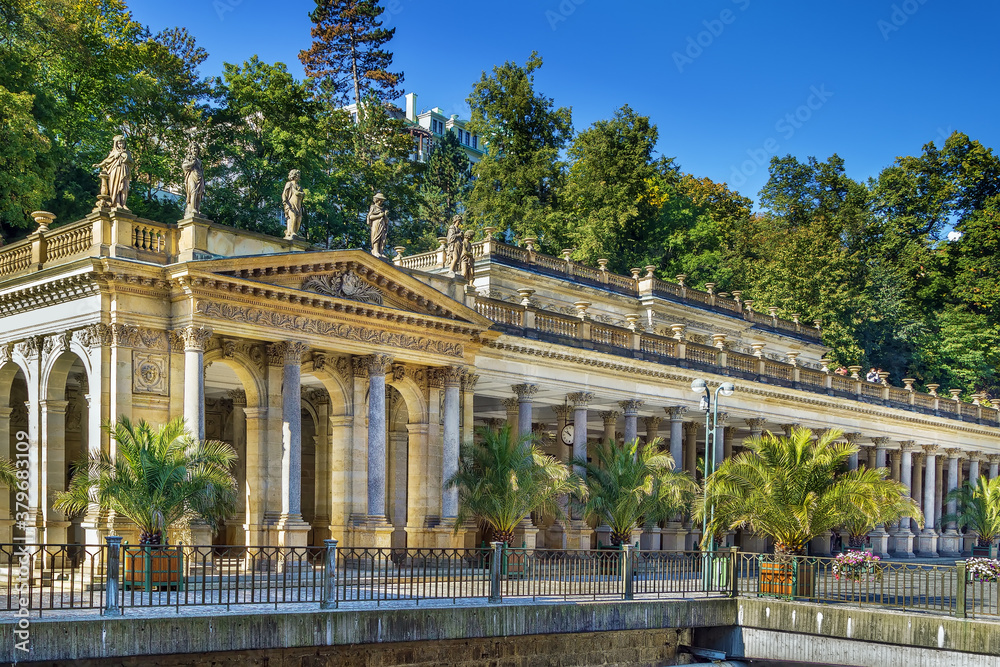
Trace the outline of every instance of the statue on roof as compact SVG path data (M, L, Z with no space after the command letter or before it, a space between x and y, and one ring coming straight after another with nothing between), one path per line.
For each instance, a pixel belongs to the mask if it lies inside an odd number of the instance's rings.
M200 160L198 147L192 145L182 163L186 203L184 218L200 215L200 206L206 190L202 161Z
M465 232L462 241L462 248L459 272L468 283L472 282L474 278L475 268L475 261L473 245L474 231L470 230Z
M288 179L284 187L282 195L282 204L286 222L285 238L290 240L298 236L301 225L303 213L303 203L305 192L300 186L299 182L301 175L300 170L294 169L289 172Z
M104 202L112 208L120 208L128 211L127 200L134 161L125 144L125 137L117 134L113 139L113 147L108 156L102 161L93 165L101 170L101 193L99 197L99 202Z
M382 204L387 200L382 193L377 193L373 198L373 202L366 217L366 222L370 228L371 254L379 258L383 258L387 239L389 221L387 212Z
M445 265L448 270L453 273L458 272L462 257L463 239L464 239L463 232L461 228L463 221L463 215L455 215L447 231L446 242L446 256Z

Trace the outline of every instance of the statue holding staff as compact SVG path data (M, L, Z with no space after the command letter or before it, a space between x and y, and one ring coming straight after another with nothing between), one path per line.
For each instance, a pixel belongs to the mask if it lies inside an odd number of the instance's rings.
M294 168L289 173L282 195L282 203L284 214L286 218L286 227L285 238L290 240L297 236L301 225L303 213L303 203L305 192L300 186L301 172Z
M107 194L108 198L108 204L113 208L128 210L127 203L131 174L134 165L134 161L125 144L125 137L121 135L116 135L113 140L113 148L107 157L102 162L92 165L101 169L101 173L106 175L108 186Z
M384 257L384 252L387 240L388 228L388 216L383 204L386 200L385 196L381 193L377 193L373 198L373 202L366 217L366 221L370 228L371 254L380 258Z
M462 215L455 215L452 220L452 225L447 229L446 244L446 265L449 271L453 273L457 272L461 261L461 256L463 244L463 233L461 227L463 220Z
M469 230L464 233L462 240L461 258L459 271L462 276L467 282L471 283L474 279L475 267L475 261L473 245L474 230Z
M189 151L182 164L186 199L185 218L200 215L200 206L205 193L205 182L202 161L200 160L198 148L194 146Z

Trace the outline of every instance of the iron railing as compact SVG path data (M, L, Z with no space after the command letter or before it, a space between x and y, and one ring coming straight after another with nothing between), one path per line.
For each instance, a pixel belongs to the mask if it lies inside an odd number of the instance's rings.
M461 549L409 549L339 548L335 539L319 547L173 546L162 548L121 544L121 538L111 537L105 545L0 545L0 612L39 615L70 610L96 610L111 616L154 607L180 609L201 606L268 605L303 603L329 609L345 604L419 603L426 600L517 599L546 600L574 599L617 600L720 595L735 596L769 596L822 603L878 607L968 617L1000 616L999 582L974 581L963 563L945 565L884 561L849 572L837 571L835 558L797 556L784 558L729 549L714 554L634 549L629 546L588 550L517 549L494 543L490 547Z

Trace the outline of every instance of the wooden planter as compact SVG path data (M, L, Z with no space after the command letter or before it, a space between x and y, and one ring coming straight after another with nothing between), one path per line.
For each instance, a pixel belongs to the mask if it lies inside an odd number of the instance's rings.
M797 597L812 597L815 587L816 565L801 560L795 561L770 562L761 560L758 581L758 595L792 598Z
M972 548L972 557L981 557L995 559L997 558L998 550L997 545L991 545L986 547L974 546Z
M180 547L140 546L127 546L123 548L124 570L124 588L129 589L140 587L147 592L163 587L170 589L183 590L184 581L183 572L183 552Z

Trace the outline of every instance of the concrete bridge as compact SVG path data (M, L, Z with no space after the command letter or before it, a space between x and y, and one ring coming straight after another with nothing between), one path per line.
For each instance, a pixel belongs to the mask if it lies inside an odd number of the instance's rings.
M436 664L470 667L490 665L546 665L572 657L574 664L667 665L698 661L685 654L690 646L722 650L729 658L813 662L878 667L954 666L995 667L1000 661L1000 623L843 605L823 605L754 598L703 598L660 601L528 603L429 602L414 606L357 606L325 611L291 605L281 610L258 609L222 614L218 608L186 609L183 616L160 609L134 609L118 619L59 615L29 621L30 653L16 652L11 641L17 619L0 619L0 660L7 664L40 665L66 664L74 660L92 667L127 666L154 663L159 667L205 664L207 660L219 667L261 663L273 667Z

